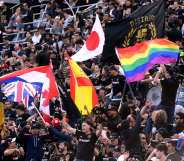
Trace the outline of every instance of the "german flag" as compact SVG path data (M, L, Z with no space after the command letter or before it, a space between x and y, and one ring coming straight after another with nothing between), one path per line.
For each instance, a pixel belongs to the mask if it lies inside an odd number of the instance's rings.
M95 88L94 87L91 81L84 72L73 59L69 59L70 69L70 93L71 97L75 103L82 115L86 115L90 114L92 110L98 103L98 99Z

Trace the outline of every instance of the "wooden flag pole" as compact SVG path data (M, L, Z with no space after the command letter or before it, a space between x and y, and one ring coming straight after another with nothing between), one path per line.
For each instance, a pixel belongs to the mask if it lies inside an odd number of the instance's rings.
M46 123L43 117L35 105L33 105L34 108L42 120L44 124Z

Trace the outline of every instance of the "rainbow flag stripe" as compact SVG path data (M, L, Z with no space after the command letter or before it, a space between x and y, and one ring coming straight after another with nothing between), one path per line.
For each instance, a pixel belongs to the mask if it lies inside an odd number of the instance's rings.
M156 40L144 41L146 42L137 43L136 45L126 48L118 48L116 49L116 53L124 70L126 78L128 82L133 82L138 81L144 79L145 73L150 69L156 64L168 64L176 62L178 58L179 52L179 46L176 44L166 39L154 39Z

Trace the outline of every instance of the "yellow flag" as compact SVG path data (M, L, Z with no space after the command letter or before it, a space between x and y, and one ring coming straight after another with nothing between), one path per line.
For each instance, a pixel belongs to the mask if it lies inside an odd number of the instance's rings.
M70 93L71 97L76 105L78 109L82 114L82 115L86 115L90 114L92 110L98 103L98 99L95 88L94 87L91 81L88 77L76 62L71 59L69 59L70 69Z
M3 128L4 122L4 106L2 102L0 102L0 132Z

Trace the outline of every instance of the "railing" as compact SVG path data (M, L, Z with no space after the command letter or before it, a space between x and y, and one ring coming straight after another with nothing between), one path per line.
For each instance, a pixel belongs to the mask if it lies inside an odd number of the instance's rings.
M34 24L42 22L42 23L46 22L46 21L42 19L43 20L39 19L41 20L36 20L32 22L27 22L22 24L26 26L27 25L33 25L31 24L35 25ZM8 26L3 27L6 29L8 29Z
M39 0L40 3L49 2L51 0Z
M38 22L38 27L40 27L41 21L43 24L44 15L46 14L47 6L48 5L46 5L44 10L41 16L41 19L39 23Z
M9 9L12 11L10 12L14 13L15 9L21 4L17 4L15 5Z
M42 4L38 5L32 6L29 8L32 10L36 8L40 8L41 10L42 7L46 7L46 4Z
M34 16L39 16L40 18L40 20L37 20L32 22L22 23L25 25L32 25L37 24L37 27L40 27L41 23L44 23L48 21L44 21L44 16L46 12L47 8L47 5L45 4L39 4L41 5L36 5L31 7L31 9L33 8L40 7L44 5L45 7L44 11L39 13L35 13ZM69 8L65 8L64 10L66 10L77 9L75 14L80 13L88 12L89 11L94 8L98 6L98 4L100 4L103 2L100 2L96 3L87 5L77 6ZM22 43L22 40L20 40L18 41L19 36L18 35L26 33L26 31L22 31L24 32L14 33L7 33L2 36L6 37L8 36L12 36L16 35L17 36L15 40L16 41L10 41L10 43ZM47 28L44 30L49 30L50 34L52 32L52 28ZM87 8L83 11L81 11L79 10L83 8ZM19 5L15 5L15 6L10 9L13 9ZM35 31L36 30L32 30L28 32L32 32L31 33ZM0 45L6 44L4 43L0 43ZM7 28L7 27L8 26L4 27ZM43 0L45 1L47 0Z
M35 19L39 18L41 13L40 12L38 13L34 13L33 15L33 19Z

